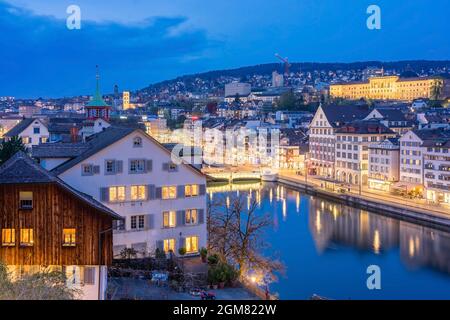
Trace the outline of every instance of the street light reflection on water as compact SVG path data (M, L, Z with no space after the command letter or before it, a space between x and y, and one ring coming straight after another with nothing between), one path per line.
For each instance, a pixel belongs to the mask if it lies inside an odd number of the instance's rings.
M271 246L262 252L267 255L275 254L286 266L286 274L270 285L271 292L278 292L282 299L306 299L315 294L337 299L450 299L450 234L447 232L350 207L315 196L310 196L287 187L271 183L240 183L234 184L208 187L209 200L219 196L225 197L228 206L234 197L241 195L257 200L257 213L271 213L273 224L264 234L264 240ZM366 267L373 264L379 265L382 271L383 290L366 290Z

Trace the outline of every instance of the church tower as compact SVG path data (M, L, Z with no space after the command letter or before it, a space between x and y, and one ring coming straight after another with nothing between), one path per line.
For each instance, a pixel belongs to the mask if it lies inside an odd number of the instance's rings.
M99 81L99 69L96 65L96 91L91 101L85 106L86 116L88 120L95 120L99 118L109 121L110 114L111 110L111 106L108 105L104 100L100 92Z

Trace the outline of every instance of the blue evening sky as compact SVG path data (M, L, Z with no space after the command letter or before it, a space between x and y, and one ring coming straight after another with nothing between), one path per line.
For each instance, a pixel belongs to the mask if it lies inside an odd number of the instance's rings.
M447 0L254 0L26 0L0 0L0 95L12 95L20 97L56 97L91 93L94 87L96 63L100 65L103 92L112 92L113 84L118 83L120 90L140 88L152 83L185 74L264 63L275 62L274 53L278 52L296 62L345 62L371 60L450 59L450 48L448 15L450 4ZM368 30L366 26L366 8L373 3L381 7L382 30ZM67 8L71 3L81 7L81 30L68 30L66 26Z

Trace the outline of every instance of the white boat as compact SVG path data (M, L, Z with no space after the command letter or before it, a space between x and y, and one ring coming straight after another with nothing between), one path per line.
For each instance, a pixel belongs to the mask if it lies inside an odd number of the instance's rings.
M277 173L270 170L263 170L261 176L261 180L267 182L276 182L278 179L278 175Z

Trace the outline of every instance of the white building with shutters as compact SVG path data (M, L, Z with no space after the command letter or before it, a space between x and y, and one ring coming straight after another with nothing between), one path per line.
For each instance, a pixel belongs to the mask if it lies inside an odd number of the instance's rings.
M186 248L187 254L196 254L207 245L206 210L206 178L200 171L187 164L176 165L172 163L170 152L143 131L138 129L110 127L104 131L91 137L86 143L86 149L79 152L79 144L75 145L79 154L69 151L66 143L67 160L52 170L56 174L66 183L98 200L125 218L125 224L116 228L113 238L115 256L119 256L124 248L133 248L141 255L152 255L157 248L167 252L171 250L177 254L180 247ZM46 163L46 157L51 158L51 150L46 150L46 156L41 152L38 160L42 163ZM58 154L59 159L64 158L64 154ZM63 150L57 146L54 150Z

